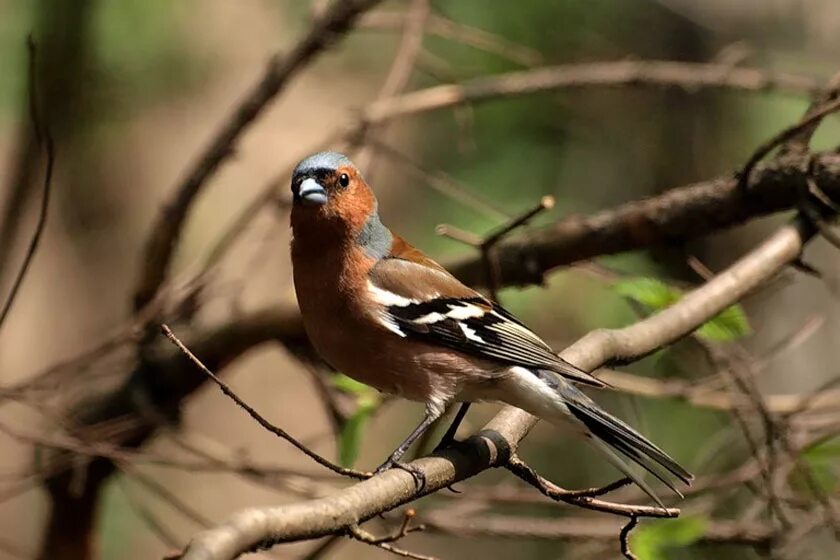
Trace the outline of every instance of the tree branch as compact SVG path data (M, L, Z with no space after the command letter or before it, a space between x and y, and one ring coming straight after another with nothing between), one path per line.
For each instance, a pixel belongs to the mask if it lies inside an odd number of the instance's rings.
M532 538L549 540L578 541L613 539L620 532L624 520L606 517L602 518L585 517L541 518L527 518L503 515L459 516L448 515L444 512L431 512L424 515L424 520L428 533L433 533L463 537L482 538ZM697 541L701 544L743 544L758 547L765 546L773 539L774 529L770 524L722 521L708 521L702 536Z
M800 219L783 227L756 249L670 307L635 324L621 329L593 331L561 353L563 358L590 371L608 362L635 359L648 354L686 335L777 273L789 263L798 258L805 242L812 237L814 230ZM227 560L258 547L333 534L416 498L412 476L405 471L391 470L320 499L276 507L248 509L237 514L224 524L196 535L183 555L183 560ZM504 465L516 450L519 442L537 422L536 418L518 409L506 406L477 434L447 450L411 463L424 472L427 480L425 493L431 493L492 467Z
M284 430L272 424L243 400L225 383L202 363L177 337L166 324L162 324L161 329L163 333L191 362L218 386L225 395L233 401L261 426L271 433L285 440L319 464L338 474L358 479L364 479L369 477L371 473L365 473L337 465L314 452Z
M518 236L512 236L498 245L495 250L501 286L540 284L544 274L557 267L601 255L612 254L669 243L677 243L741 224L751 219L796 207L802 192L807 192L809 156L791 155L756 167L752 173L746 195L738 187L738 180L733 174L670 190L660 195L587 216L568 216L552 224ZM840 200L840 155L832 153L813 154L813 180L823 192L834 200ZM474 286L482 286L486 280L481 260L474 256L446 264L447 268L462 281Z
M404 116L466 104L486 101L501 97L512 97L550 90L601 87L680 87L690 91L698 89L721 88L754 91L776 90L784 92L812 94L820 89L820 83L815 79L799 75L778 73L772 74L759 69L733 67L725 64L663 61L619 61L563 65L480 77L457 84L434 86L389 99L374 102L363 111L362 120L371 125Z
M42 190L42 194L37 222L29 243L23 260L13 281L12 286L0 310L0 331L8 315L25 278L36 252L45 228L49 206L55 157L54 141L49 128L49 123L42 122L40 114L36 66L36 45L31 36L28 40L29 58L29 96L30 116L34 138L41 149L45 151L46 163Z

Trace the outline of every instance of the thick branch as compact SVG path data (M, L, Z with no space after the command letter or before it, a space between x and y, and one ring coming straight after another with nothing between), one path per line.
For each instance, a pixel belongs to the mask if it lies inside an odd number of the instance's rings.
M175 190L174 196L161 211L153 226L142 257L142 268L134 294L134 306L137 311L152 299L167 275L174 251L193 201L216 169L231 155L240 136L248 128L295 74L307 65L319 54L350 30L357 17L381 0L344 0L333 4L329 11L314 24L306 36L284 57L276 57L271 60L262 78L246 95L238 107L227 119L202 155Z
M643 356L684 336L779 272L784 266L799 257L803 245L812 235L811 228L798 222L783 228L752 252L669 308L626 328L594 331L563 351L562 357L589 371L614 360L626 360ZM318 500L278 507L248 509L236 515L222 526L197 534L182 557L186 560L227 560L260 546L333 534L413 499L413 477L406 471L392 470ZM427 475L426 493L433 492L494 466L502 465L516 449L519 442L537 422L536 418L518 409L505 407L480 433L441 453L412 463Z
M757 167L752 174L747 195L740 191L734 174L670 190L660 195L587 216L570 216L537 230L508 238L496 247L501 285L522 285L540 283L544 274L557 267L601 255L612 254L669 243L680 243L696 237L738 225L761 216L794 208L807 188L808 156L791 155ZM814 156L814 181L832 200L840 200L840 154L825 153ZM482 285L486 280L483 264L476 256L448 264L448 269L460 279L473 286Z

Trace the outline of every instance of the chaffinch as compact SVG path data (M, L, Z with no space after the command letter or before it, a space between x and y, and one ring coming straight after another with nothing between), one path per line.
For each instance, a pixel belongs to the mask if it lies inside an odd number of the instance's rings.
M379 220L376 197L352 162L345 155L323 151L301 161L293 172L291 186L293 197L291 220L293 239L291 248L295 288L306 332L317 351L334 368L376 389L426 404L424 419L377 471L397 466L406 449L454 402L493 401L506 403L582 435L659 504L660 500L626 460L639 464L678 494L665 471L688 484L694 477L648 439L602 409L573 384L603 387L604 383L559 357L544 341L503 308L460 282L440 265L396 235Z

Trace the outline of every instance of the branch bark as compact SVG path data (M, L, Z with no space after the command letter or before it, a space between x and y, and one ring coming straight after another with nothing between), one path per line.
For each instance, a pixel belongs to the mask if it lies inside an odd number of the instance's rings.
M560 354L564 359L590 370L610 362L630 360L646 355L686 335L777 273L785 266L798 258L804 245L813 234L813 228L798 220L792 224L783 227L760 246L702 286L687 294L673 306L623 329L593 331ZM391 470L324 498L284 506L248 509L236 514L226 523L196 535L183 555L183 560L229 560L249 551L279 543L318 537L335 533L416 498L412 475L400 470ZM515 408L505 407L477 434L445 451L412 463L426 474L427 484L425 493L431 493L492 467L504 465L522 439L537 422L537 418Z
M813 180L832 200L840 200L840 154L824 153L811 156L791 155L755 167L745 193L738 188L738 179L732 174L670 190L658 196L587 216L569 216L537 230L508 238L496 247L495 254L499 267L501 284L508 286L541 283L544 274L560 266L602 255L612 254L664 244L682 243L690 239L728 228L765 215L795 208L807 188L809 160L813 157ZM482 286L487 279L480 258L469 257L448 264L447 268L461 280L474 286Z

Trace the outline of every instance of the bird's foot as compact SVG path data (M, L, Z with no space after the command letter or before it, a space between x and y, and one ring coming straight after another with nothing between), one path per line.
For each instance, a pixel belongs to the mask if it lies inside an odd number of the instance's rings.
M393 459L389 459L374 471L375 476L393 468L403 470L411 474L415 484L415 489L418 494L425 489L427 483L425 473L417 467L407 463L403 463Z

